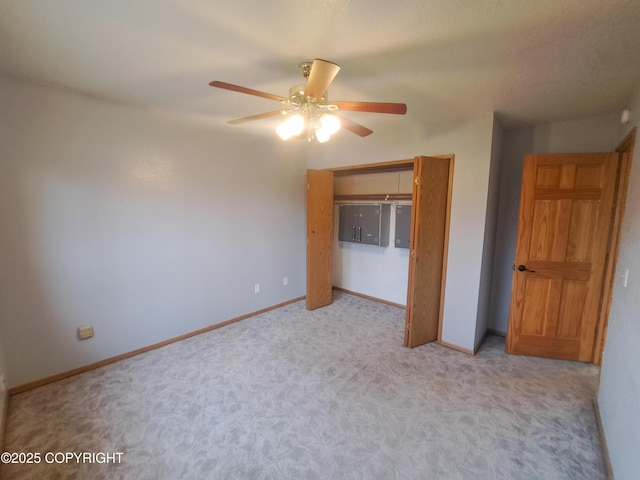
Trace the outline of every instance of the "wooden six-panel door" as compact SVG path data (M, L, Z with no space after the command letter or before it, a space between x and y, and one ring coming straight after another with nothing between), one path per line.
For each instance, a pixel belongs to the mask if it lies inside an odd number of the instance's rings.
M577 154L529 155L525 156L510 312L507 336L507 352L512 353L589 362L593 360L594 342L610 235L617 178L618 154Z

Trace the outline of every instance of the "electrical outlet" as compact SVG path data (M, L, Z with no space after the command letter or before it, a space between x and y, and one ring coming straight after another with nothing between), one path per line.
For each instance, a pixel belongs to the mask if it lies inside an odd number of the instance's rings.
M85 325L87 326L82 326L78 328L78 336L80 340L82 340L90 338L94 336L93 327L90 325Z
M254 293L256 293L256 294L260 292L260 284L255 284L254 287Z
M288 285L289 281L288 277L285 276L283 279L283 285L286 286Z

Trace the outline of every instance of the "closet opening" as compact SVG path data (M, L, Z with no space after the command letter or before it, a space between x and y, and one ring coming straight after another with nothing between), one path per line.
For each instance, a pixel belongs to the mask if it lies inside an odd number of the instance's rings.
M324 170L308 170L307 181L307 308L312 309L331 303L332 288L406 308L404 345L411 347L440 339L443 306L454 155L437 157L417 157L413 159Z

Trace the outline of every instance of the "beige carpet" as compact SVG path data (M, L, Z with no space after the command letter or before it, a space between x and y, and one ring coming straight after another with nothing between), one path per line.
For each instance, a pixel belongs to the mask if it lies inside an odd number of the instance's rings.
M505 355L503 338L490 336L475 358L435 344L409 349L402 347L404 310L338 292L333 305L309 313L300 302L194 338L12 397L5 443L5 451L40 453L40 464L5 464L1 471L3 479L519 479L602 479L607 478L592 403L596 391L599 368L587 364ZM121 453L119 463L92 463L107 458L96 455L66 460L65 453Z

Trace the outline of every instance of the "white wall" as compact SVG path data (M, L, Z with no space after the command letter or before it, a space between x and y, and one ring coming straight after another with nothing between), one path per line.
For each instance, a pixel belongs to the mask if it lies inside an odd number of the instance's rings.
M499 204L489 320L489 328L505 334L507 329L513 271L512 269L515 252L523 160L525 155L533 153L606 152L614 151L623 136L619 113L523 128L506 131L503 138L502 169L499 188Z
M613 300L610 313L606 347L604 353L598 397L599 406L614 475L617 480L630 480L638 478L640 468L640 377L640 285L640 136L637 136L621 237L616 280L614 285ZM629 103L632 113L631 123L624 130L629 132L633 126L640 128L640 84L634 97ZM629 279L627 287L624 287L621 275L629 268Z
M305 290L304 180L306 163L303 147L258 137L244 130L187 123L155 113L109 103L41 85L0 77L0 296L0 330L10 387L23 384L161 341L303 295ZM95 338L78 341L75 329L85 324L94 325ZM254 283L261 283L261 292L254 295ZM283 276L289 276L289 286L283 286Z
M372 128L376 132L369 137L361 138L342 131L326 144L317 146L310 151L309 167L318 169L396 160L410 159L418 155L434 155L455 154L453 192L442 338L444 342L469 350L474 350L476 333L483 252L494 118L493 112L452 126L431 127L424 130L413 125L409 127L402 119L391 119L380 128Z
M495 253L495 248L500 196L500 180L502 164L503 130L498 121L494 118L493 134L491 148L490 171L487 202L483 254L478 311L474 343L476 351L485 336L489 322L489 312Z
M409 249L398 248L394 247L395 223L395 204L391 206L389 233L389 246L383 247L338 241L339 208L336 204L334 211L333 275L333 285L352 291L402 305L406 305L408 283Z

